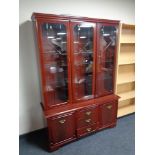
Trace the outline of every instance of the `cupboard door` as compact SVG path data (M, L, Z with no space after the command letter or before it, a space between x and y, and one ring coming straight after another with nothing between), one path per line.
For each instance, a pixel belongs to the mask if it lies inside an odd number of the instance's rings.
M53 106L67 103L70 99L69 92L70 91L69 87L71 88L69 81L70 77L70 71L68 57L70 57L69 52L69 40L68 36L69 26L69 22L61 21L47 21L43 20L39 22L41 46L41 50L40 54L41 62L42 74L43 88L44 100L45 104L49 107Z
M110 25L100 24L98 22L97 27L97 51L96 76L96 97L100 97L105 95L112 94L114 89L114 72L115 68L114 63L115 65L116 46L116 41L117 27L113 25Z
M62 115L55 117L49 118L48 121L49 133L50 141L52 141L52 143L57 143L70 139L75 138L75 128L74 113L67 113L69 114Z
M71 42L72 64L72 68L73 80L72 78L73 86L73 98L75 102L78 101L89 99L94 97L94 76L95 66L94 68L95 62L95 25L96 27L95 23L83 22L71 22L71 36L72 44Z
M112 103L107 103L100 106L99 107L99 115L100 115L99 117L100 127L104 127L105 125L105 127L112 124L116 122L117 114L117 103L115 102L110 102Z

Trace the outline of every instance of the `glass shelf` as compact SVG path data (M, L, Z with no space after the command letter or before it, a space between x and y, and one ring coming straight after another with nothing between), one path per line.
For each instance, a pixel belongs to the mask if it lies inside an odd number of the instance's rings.
M91 51L86 51L82 52L74 52L74 54L93 54L93 52Z

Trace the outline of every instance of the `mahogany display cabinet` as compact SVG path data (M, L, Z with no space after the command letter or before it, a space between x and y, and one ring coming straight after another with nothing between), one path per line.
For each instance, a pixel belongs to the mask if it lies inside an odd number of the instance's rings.
M118 31L119 21L109 20L70 16L37 13L33 13L32 19L38 44L38 56L40 72L42 100L42 105L45 117L46 117L47 121L49 136L49 142L50 150L52 151L67 143L105 128L114 127L117 120L118 96L114 94L114 89L117 45L118 43Z

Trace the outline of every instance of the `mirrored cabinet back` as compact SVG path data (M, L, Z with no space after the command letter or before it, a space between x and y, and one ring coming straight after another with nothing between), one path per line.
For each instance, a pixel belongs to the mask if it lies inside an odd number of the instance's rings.
M119 21L81 17L59 15L36 13L32 13L32 19L38 47L38 51L37 52L40 71L41 87L42 101L41 101L44 113L47 120L49 140L49 147L50 151L56 150L61 146L74 140L76 140L82 137L109 127L115 127L117 119L118 96L114 94L114 88L117 50Z

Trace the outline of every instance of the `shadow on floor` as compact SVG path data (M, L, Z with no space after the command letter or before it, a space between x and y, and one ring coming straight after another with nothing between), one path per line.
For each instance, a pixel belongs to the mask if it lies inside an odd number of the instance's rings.
M36 147L40 149L44 149L42 150L47 151L48 149L48 129L46 128L42 129L37 131L37 132L35 131L25 135L20 136L20 141L24 140L25 141L31 145Z

